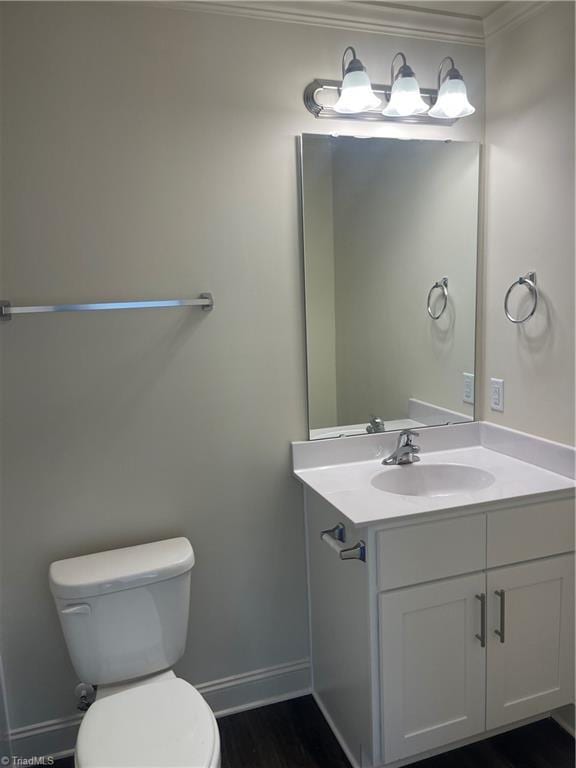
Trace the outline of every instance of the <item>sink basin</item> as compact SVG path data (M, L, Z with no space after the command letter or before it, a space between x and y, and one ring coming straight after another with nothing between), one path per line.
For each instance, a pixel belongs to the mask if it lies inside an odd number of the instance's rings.
M400 495L433 497L440 496L449 496L484 489L492 485L495 480L494 476L487 471L470 466L458 464L412 464L414 465L395 466L380 472L370 481L375 488L386 492Z

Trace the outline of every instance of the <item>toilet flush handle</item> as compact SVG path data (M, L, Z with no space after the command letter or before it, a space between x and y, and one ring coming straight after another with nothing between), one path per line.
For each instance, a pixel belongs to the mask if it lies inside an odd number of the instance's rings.
M91 614L91 609L90 605L85 603L79 604L72 604L67 606L61 610L61 613L66 615L79 614Z

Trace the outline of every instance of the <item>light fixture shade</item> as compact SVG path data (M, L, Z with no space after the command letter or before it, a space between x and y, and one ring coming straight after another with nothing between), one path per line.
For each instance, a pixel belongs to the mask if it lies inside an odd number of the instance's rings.
M429 107L421 97L420 90L417 80L413 75L406 76L400 75L394 82L391 89L390 101L383 111L384 115L390 117L406 117L426 113Z
M429 116L440 119L454 119L470 115L474 113L475 109L468 100L466 86L462 78L448 78L441 85L436 103L429 111Z
M340 96L333 108L336 112L344 114L351 114L360 113L380 106L381 102L379 98L373 92L369 78L365 70L353 70L346 73L342 83Z

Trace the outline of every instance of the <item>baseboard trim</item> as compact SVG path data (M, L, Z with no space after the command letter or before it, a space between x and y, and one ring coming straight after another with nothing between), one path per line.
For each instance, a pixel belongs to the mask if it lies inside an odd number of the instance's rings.
M295 661L264 668L203 683L196 686L209 703L216 716L220 717L310 694L310 662L308 658ZM68 756L73 753L78 731L82 717L81 713L70 716L59 718L11 729L10 734L14 756L25 758L49 756L56 758Z
M576 738L576 731L574 725L574 715L572 714L571 723L564 715L563 711L555 711L551 713L552 719L564 730L574 738Z
M332 732L353 768L360 768L359 764L355 756L351 752L345 740L336 726L332 718L325 707L319 695L316 691L312 691L312 694L316 703L329 726Z
M302 671L309 671L310 665L309 659L303 659L296 662L291 662L270 667L230 676L213 681L196 685L196 687L203 696L206 696L217 691L226 690L232 686L242 685L257 682L275 677L278 677Z
M246 704L233 707L215 712L215 715L217 719L243 712L287 701L309 695L313 692L309 686L308 688L298 691L293 691L289 693L282 694L257 701L250 702Z
M199 692L204 696L217 717L222 717L226 715L306 694L310 692L310 659L300 659L300 660L227 677L217 680L197 685Z
M11 729L10 735L12 750L14 757L24 758L48 756L56 757L62 757L73 752L79 726L82 718L81 713L76 715L59 718Z

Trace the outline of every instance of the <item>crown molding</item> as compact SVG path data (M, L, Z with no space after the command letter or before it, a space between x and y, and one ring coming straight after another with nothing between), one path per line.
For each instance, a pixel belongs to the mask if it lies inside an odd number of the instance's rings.
M519 0L507 3L492 13L484 19L484 37L487 42L503 32L513 29L540 12L552 1L550 0Z
M477 19L437 14L403 7L379 6L352 0L341 0L337 2L328 2L311 0L307 2L289 2L285 0L273 2L229 2L217 0L187 0L166 5L190 10L270 21L292 23L400 37L430 40L484 47L484 28L481 20Z

